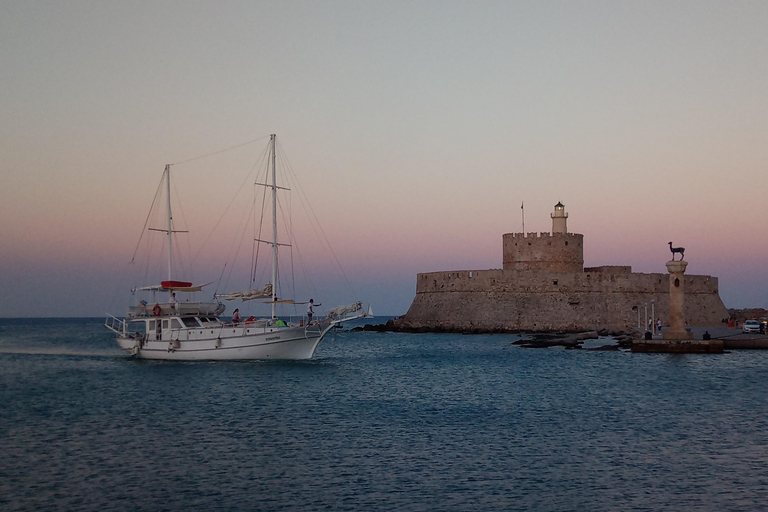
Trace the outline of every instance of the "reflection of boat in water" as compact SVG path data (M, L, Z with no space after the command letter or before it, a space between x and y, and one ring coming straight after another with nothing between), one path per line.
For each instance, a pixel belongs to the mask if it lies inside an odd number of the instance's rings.
M176 292L198 293L204 286L173 279L173 235L174 231L170 195L171 185L169 164L164 169L164 180L167 193L167 229L149 229L167 233L168 279L157 285L138 288L133 291L160 293L167 296L166 300L148 302L144 299L129 308L124 320L109 315L104 325L116 334L118 345L135 357L151 359L180 360L295 359L310 359L323 336L333 327L345 321L370 315L370 309L365 313L360 302L331 309L323 320L308 322L304 320L284 322L276 317L276 304L302 304L289 300L281 300L276 296L277 287L272 285L277 281L278 249L277 232L277 189L275 164L276 158L276 138L273 134L270 139L271 184L256 184L271 189L272 209L272 238L268 241L256 240L272 246L271 282L259 289L216 295L213 302L176 301ZM226 307L220 300L237 300L263 299L271 305L271 317L258 319L251 317L243 321L225 322L221 317Z

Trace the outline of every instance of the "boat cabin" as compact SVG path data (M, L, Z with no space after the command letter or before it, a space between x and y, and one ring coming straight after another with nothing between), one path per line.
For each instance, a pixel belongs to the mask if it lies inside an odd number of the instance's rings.
M167 316L163 317L135 319L130 321L131 331L135 333L140 337L146 340L154 340L158 341L162 340L179 339L179 333L183 330L187 330L187 334L184 338L188 338L192 331L199 336L211 335L215 335L217 330L219 330L226 325L217 318L212 316Z
M219 317L226 307L219 302L211 303L183 302L149 303L143 301L139 305L129 307L123 327L115 325L113 330L134 339L149 341L198 341L273 332L292 326L281 320L273 321L251 317L235 324L222 321Z

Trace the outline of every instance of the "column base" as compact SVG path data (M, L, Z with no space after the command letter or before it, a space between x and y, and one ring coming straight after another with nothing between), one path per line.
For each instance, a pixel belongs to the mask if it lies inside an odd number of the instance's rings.
M693 333L686 331L668 331L662 333L662 339L667 340L689 340L693 339Z

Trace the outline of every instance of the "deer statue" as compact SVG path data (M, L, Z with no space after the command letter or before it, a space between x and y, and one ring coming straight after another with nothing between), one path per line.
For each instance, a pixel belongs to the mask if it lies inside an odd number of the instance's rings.
M685 248L683 247L674 247L672 246L672 242L669 242L670 249L671 253L672 251L673 261L675 261L675 253L680 253L681 255L681 261L682 259L683 261Z

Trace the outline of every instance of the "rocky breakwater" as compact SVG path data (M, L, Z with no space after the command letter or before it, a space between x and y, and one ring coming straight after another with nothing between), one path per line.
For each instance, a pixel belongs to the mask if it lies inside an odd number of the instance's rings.
M558 332L548 333L537 333L506 329L485 329L475 328L471 329L439 328L422 326L416 328L398 321L398 319L392 319L383 324L367 324L361 327L355 327L351 331L376 332L431 333L449 333L469 335L478 334L518 334L523 338L512 343L525 348L538 348L561 347L568 349L582 349L585 341L590 340L597 340L601 338L611 338L614 343L608 344L586 349L607 351L631 348L634 333L620 330L610 330L604 329L573 333Z
M527 338L512 343L523 348L538 348L563 347L566 349L582 349L596 351L617 351L621 349L630 349L632 345L632 337L629 333L601 330L603 331L594 331L572 334L534 334ZM601 338L611 338L612 343L597 346L585 349L583 345L588 340L598 340Z

